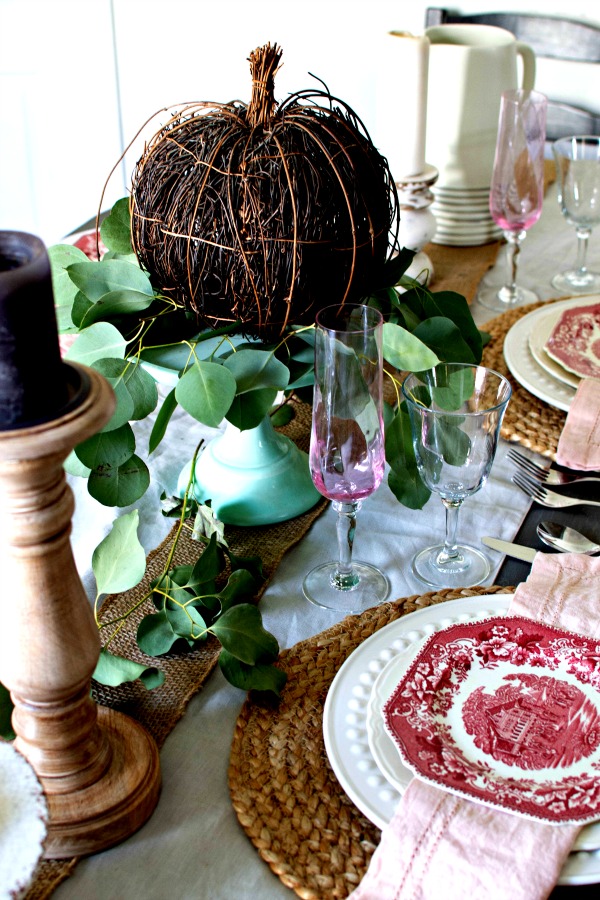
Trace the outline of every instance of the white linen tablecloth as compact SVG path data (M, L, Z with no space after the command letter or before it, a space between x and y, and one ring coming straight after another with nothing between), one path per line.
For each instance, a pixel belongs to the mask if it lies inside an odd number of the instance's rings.
M144 828L121 845L79 862L73 875L56 890L57 900L116 900L163 900L168 897L220 900L288 900L292 895L262 861L238 823L229 799L227 769L234 724L245 695L229 685L216 669L201 692L190 702L186 715L167 739L161 754L163 789L157 810ZM444 531L444 510L438 498L433 496L422 511L410 511L399 505L385 484L365 502L359 514L355 545L355 557L376 561L387 573L392 583L391 599L428 590L410 572L410 559L416 550ZM336 555L335 515L330 507L315 523L299 545L286 554L260 604L266 627L275 634L283 649L338 622L340 615L311 606L301 595L302 577L316 562ZM509 482L512 469L506 458L507 444L501 441L490 480L483 490L464 503L459 522L459 537L474 541L485 534L512 540L529 508L527 498ZM537 287L543 299L557 296L548 282L551 276L575 257L575 230L560 218L554 188L548 195L541 220L529 233L521 255L521 280ZM181 465L188 460L202 431L201 425L190 427L190 418L178 414L169 427L169 441L152 456L154 485L142 504L140 536L147 551L157 545L173 524L158 513L158 498L163 487L172 490ZM77 564L89 594L93 596L93 580L89 574L92 551L110 527L115 511L102 508L88 497L84 481L74 481L77 507L74 522L73 541ZM592 237L589 264L600 266L600 228ZM496 315L474 304L473 313L480 324ZM502 257L488 277L496 280L504 274ZM493 584L502 556L488 551L496 566L488 582Z

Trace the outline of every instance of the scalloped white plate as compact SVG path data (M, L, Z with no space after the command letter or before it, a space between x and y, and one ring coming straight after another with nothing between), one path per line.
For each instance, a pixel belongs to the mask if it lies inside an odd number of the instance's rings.
M323 726L326 751L331 765L344 791L363 814L379 828L384 828L394 813L400 794L380 770L370 750L366 719L368 704L374 684L390 660L430 635L455 622L472 620L500 614L506 609L513 594L497 595L485 595L457 600L419 610L385 626L361 644L344 663L331 684L324 707ZM565 863L558 883L571 885L600 883L600 851L573 851Z

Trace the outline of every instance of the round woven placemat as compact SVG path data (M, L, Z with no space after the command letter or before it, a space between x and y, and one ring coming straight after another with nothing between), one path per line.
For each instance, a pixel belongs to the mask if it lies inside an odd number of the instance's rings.
M372 854L380 839L380 831L360 813L341 788L327 759L322 732L323 707L330 684L342 664L361 642L383 626L413 611L449 600L483 594L512 592L513 588L496 586L464 589L447 589L382 604L358 616L351 616L324 632L298 644L281 655L280 662L289 677L279 705L276 709L261 708L246 700L237 721L230 755L229 784L233 805L241 825L263 859L284 884L304 900L329 900L347 897L364 876Z
M566 420L566 413L553 407L531 394L515 380L509 371L504 358L503 347L505 337L509 330L521 317L542 306L548 306L548 303L536 303L505 312L483 325L482 330L491 334L491 340L484 349L482 363L507 377L512 386L513 393L505 414L501 429L501 435L507 440L518 443L555 461L559 438Z

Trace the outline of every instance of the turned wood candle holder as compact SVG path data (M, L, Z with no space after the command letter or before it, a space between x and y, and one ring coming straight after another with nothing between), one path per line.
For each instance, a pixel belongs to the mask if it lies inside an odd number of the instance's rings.
M73 447L101 429L114 410L114 397L108 383L92 369L66 364L71 399L58 418L18 429L0 431L0 563L4 586L0 603L0 680L10 691L14 703L13 726L17 736L14 744L32 764L46 793L50 813L45 857L58 858L91 854L118 843L138 829L153 813L161 787L157 746L141 725L124 715L96 705L90 695L90 681L99 656L100 640L92 609L76 569L70 542L73 497L62 464Z

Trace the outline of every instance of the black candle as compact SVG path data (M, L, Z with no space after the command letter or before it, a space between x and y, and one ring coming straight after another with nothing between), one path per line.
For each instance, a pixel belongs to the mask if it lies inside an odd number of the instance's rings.
M69 405L74 370L61 362L49 260L44 243L36 236L20 232L0 231L0 431L21 428L54 419Z

